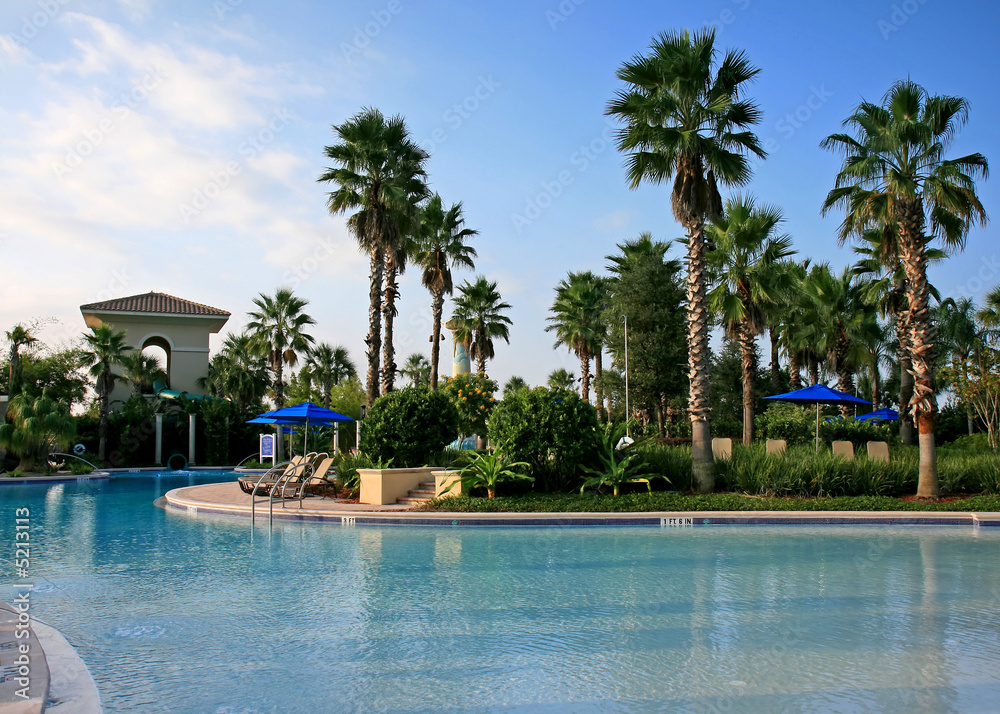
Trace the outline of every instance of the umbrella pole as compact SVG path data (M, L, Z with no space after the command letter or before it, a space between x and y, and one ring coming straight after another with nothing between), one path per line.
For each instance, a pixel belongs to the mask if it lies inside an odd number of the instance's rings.
M819 433L820 411L820 406L817 401L816 408L816 417L815 440L815 452L818 453L819 447Z

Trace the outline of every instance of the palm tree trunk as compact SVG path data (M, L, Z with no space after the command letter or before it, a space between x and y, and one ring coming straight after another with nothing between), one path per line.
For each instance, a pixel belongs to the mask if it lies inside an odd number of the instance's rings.
M906 318L905 309L897 315L897 334L899 343L900 367L899 423L899 433L902 444L908 446L913 444L913 420L908 406L913 394L913 376L909 342L907 335Z
M713 492L715 485L715 469L711 441L710 412L710 357L708 333L709 317L707 302L704 225L699 222L690 226L688 235L687 276L686 280L688 361L689 369L689 412L692 425L692 485L695 491L702 493Z
M815 385L819 383L819 364L818 360L810 358L809 365L810 385Z
M748 446L752 444L754 423L754 378L756 374L756 355L753 337L747 325L744 323L739 325L738 339L740 347L743 376L743 443Z
M584 401L589 403L590 391L590 357L586 350L580 350L581 372L581 396Z
M801 388L801 374L800 376L801 365L799 364L798 355L796 351L793 350L789 352L789 363L790 389L792 392Z
M486 377L486 335L477 330L476 334L477 352L477 372L480 377Z
M771 383L775 395L781 391L781 376L779 356L779 343L777 331L774 326L769 327L770 349L770 363Z
M366 338L368 366L366 393L367 406L370 408L379 395L381 336L381 313L380 309L384 266L384 258L383 251L378 248L373 248L370 257L370 295L369 318L369 331Z
M430 391L437 391L439 375L440 344L441 338L442 317L444 300L444 294L443 290L438 290L433 292L432 302L433 326L431 357Z
M275 398L277 409L285 407L285 402L283 378L283 371L284 355L279 353L273 365L273 369L275 376Z
M103 463L106 456L106 450L110 389L106 375L102 374L100 378L99 391L99 439L98 460ZM106 368L110 371L110 365Z
M927 260L923 250L925 242L922 232L924 217L921 201L916 200L903 207L900 223L900 256L907 280L908 309L906 326L914 378L914 390L908 406L916 421L920 452L917 498L936 499L939 493L937 475L934 432L937 410L933 366L934 333L928 308L930 290L926 274Z
M397 279L399 266L394 251L389 250L386 255L385 284L383 310L384 330L382 365L382 395L393 391L397 366L394 360L394 345L393 341L394 319L396 312L395 303L399 293Z
M605 421L605 415L603 401L603 388L602 384L603 368L603 364L602 353L603 349L599 348L595 353L594 357L595 365L595 385L594 383L597 417L599 421Z
M322 382L324 391L323 395L322 404L324 408L329 409L331 402L331 395L333 384L332 377L327 377Z

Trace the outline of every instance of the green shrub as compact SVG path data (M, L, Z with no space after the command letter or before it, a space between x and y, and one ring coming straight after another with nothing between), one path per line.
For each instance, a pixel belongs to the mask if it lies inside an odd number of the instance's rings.
M432 455L442 450L444 446L456 437L458 426L458 413L448 397L442 392L410 387L381 396L372 406L362 424L361 450L376 461L386 462L391 460L396 468L416 467L424 465Z
M815 407L804 407L793 404L779 402L770 404L766 410L755 417L755 432L757 437L761 439L785 439L789 445L798 444L812 444L815 437Z
M974 453L991 454L995 453L989 444L987 435L984 431L983 433L967 434L959 437L942 449L944 449Z
M686 491L691 490L692 459L690 446L669 446L652 442L648 442L636 448L645 466L644 471L664 478L673 490Z
M504 447L509 459L530 463L531 472L541 489L548 491L578 488L582 466L597 466L597 447L596 434L598 426L595 410L575 393L563 390L553 391L542 386L531 390L520 390L506 396L495 408L489 424L489 436L493 444Z
M373 468L373 462L364 452L342 452L335 458L336 472L335 482L340 489L353 492L359 488L360 480L358 469Z
M864 449L868 441L887 441L891 446L899 443L898 432L898 422L877 423L850 418L846 419L839 417L821 423L820 430L821 439L825 442L831 442L835 440L851 441L856 451Z
M67 459L67 466L71 474L76 475L86 475L93 472L93 468L84 462L77 459Z
M485 435L487 430L486 426L495 404L495 393L498 387L496 382L486 377L481 377L476 372L445 379L443 391L456 407L459 418L459 430L464 435Z

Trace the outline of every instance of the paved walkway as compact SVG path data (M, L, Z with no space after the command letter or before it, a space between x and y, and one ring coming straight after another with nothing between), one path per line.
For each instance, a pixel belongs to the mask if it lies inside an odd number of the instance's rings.
M411 511L406 505L377 506L310 497L303 500L301 510L297 500L289 500L283 508L280 501L275 501L273 511L275 519L318 520L344 524L474 525L655 525L667 527L704 525L839 524L870 525L905 525L1000 526L1000 513L886 511L882 512L806 512L792 511L709 512L559 513L468 513ZM192 514L209 513L249 516L251 511L251 497L242 492L235 481L186 487L169 491L164 498L167 507ZM256 500L256 517L267 519L269 499L258 496Z

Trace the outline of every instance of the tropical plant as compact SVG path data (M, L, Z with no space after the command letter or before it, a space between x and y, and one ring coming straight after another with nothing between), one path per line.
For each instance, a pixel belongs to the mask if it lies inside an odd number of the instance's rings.
M131 384L132 394L141 395L144 387L149 389L157 380L165 380L166 374L156 356L145 354L138 350L129 351L121 358L120 363L124 373L125 380Z
M426 194L424 163L429 156L411 137L401 115L386 119L378 109L366 108L332 130L340 143L325 147L326 156L337 164L320 175L318 181L335 184L336 188L329 193L327 207L333 215L353 212L346 223L362 250L370 256L369 330L366 340L368 349L367 400L370 407L380 393L379 380L382 375L382 390L391 385L394 375L391 327L396 295L395 274L399 268L407 236L414 233L418 215L417 204ZM387 360L383 359L383 369L380 376L380 351L383 347L382 316L390 320L385 337ZM384 281L386 285L386 300L383 306L382 295Z
M749 445L753 441L754 387L757 374L756 337L764 332L767 322L767 308L777 304L782 293L790 290L792 277L780 261L794 253L789 235L777 233L783 217L778 207L758 205L752 197L736 197L726 201L724 213L706 227L706 236L714 247L706 256L715 287L708 293L708 303L723 325L727 334L738 342L741 354L743 375L743 442Z
M453 293L454 287L452 269L460 267L474 268L475 249L465 243L468 239L479 234L477 230L464 227L462 203L453 204L448 210L444 209L440 195L435 193L421 211L421 227L414 253L414 261L421 266L421 281L431 294L433 323L431 356L430 388L435 391L438 386L442 316L445 296Z
M528 383L521 376L513 376L504 384L503 391L504 396L511 394L520 390L529 388Z
M254 337L246 331L238 334L227 335L219 352L211 358L206 376L198 380L198 385L212 395L228 399L238 404L245 410L256 408L267 393L271 379L265 358L254 351Z
M597 384L596 395L597 409L601 412L603 399L600 390L600 381L604 343L607 330L604 321L604 313L607 307L608 295L605 279L595 276L591 271L571 273L557 285L555 301L550 308L551 315L547 319L550 324L545 331L554 331L557 337L555 347L565 346L580 359L581 371L581 396L585 401L590 402L590 360L594 359Z
M7 388L9 396L13 397L21 393L22 385L22 376L21 357L23 348L31 348L40 341L33 333L36 326L18 323L10 330L4 332L9 345L8 364L8 379Z
M400 371L401 374L409 379L411 387L420 387L425 388L429 387L431 375L432 367L425 356L419 353L412 353L407 359Z
M454 302L455 311L452 319L457 328L454 333L454 339L459 342L466 342L470 344L470 356L476 359L477 371L480 376L486 376L486 361L495 357L494 339L500 338L509 344L509 328L513 323L504 313L512 307L508 303L503 302L495 281L491 282L481 275L476 277L474 284L467 281L459 287L460 295Z
M487 492L487 498L493 499L496 494L496 488L500 483L520 480L534 482L533 477L519 473L513 469L530 467L527 462L507 461L502 448L498 448L492 453L479 453L471 455L469 464L460 470L459 478L463 491L467 493L476 488L484 488ZM454 487L454 483L444 492L446 493Z
M570 391L574 391L577 379L572 372L564 368L557 368L550 373L547 378L547 385L550 390L556 391L561 390Z
M360 448L374 460L386 461L390 459L398 466L404 468L422 466L435 454L456 437L458 428L458 412L445 393L409 387L381 396L368 411L362 424Z
M909 404L899 406L910 411L918 428L921 455L918 498L937 498L938 492L934 436L934 424L937 411L933 367L934 333L929 311L930 285L927 278L927 246L936 238L952 249L962 249L971 227L986 223L986 212L976 192L975 179L988 175L987 158L977 153L950 160L943 155L968 116L968 103L960 97L929 95L924 88L906 79L894 83L879 105L863 101L843 124L855 133L837 133L826 138L821 146L839 152L844 158L834 186L824 202L824 214L834 207L844 207L846 214L840 230L841 241L876 227L891 226L897 231L900 260L906 279L906 318L904 324L914 376L914 392Z
M326 408L330 408L331 391L333 387L350 378L356 376L357 370L349 355L348 349L340 345L335 346L322 342L312 347L309 351L305 361L310 370L313 380L319 383L321 391L321 404Z
M609 421L598 434L598 454L601 464L600 469L583 465L583 470L594 475L586 479L580 489L581 493L587 488L592 487L610 486L613 490L613 496L619 496L621 485L633 483L644 483L651 494L652 490L650 480L657 474L645 473L646 464L637 447L638 441L623 441L630 425L626 422L613 423Z
M594 409L572 391L558 391L540 388L518 391L506 396L495 407L489 421L488 432L492 443L505 444L509 458L530 463L530 474L535 476L544 490L578 489L582 466L596 464L596 445L594 435L598 424Z
M294 366L298 360L298 354L307 352L314 341L313 337L305 331L308 326L315 324L315 320L303 311L309 300L296 297L289 288L278 288L273 297L262 293L252 301L258 308L248 313L249 321L246 329L250 336L250 346L256 355L264 358L273 376L273 390L276 407L281 408L285 406L283 373L285 365Z
M687 291L688 357L690 377L689 404L693 443L693 482L698 492L711 492L715 486L711 446L709 376L710 360L705 221L723 212L719 185L742 186L749 181L751 170L747 155L766 156L750 127L760 122L761 114L755 103L743 98L744 87L759 73L743 52L728 51L719 63L713 28L692 34L688 30L660 34L652 43L650 53L625 62L616 73L627 86L608 106L607 113L626 122L617 139L618 150L628 154L627 179L632 190L643 182L662 183L673 177L672 208L675 219L684 227L687 238Z
M1000 285L994 288L985 296L984 305L977 313L977 317L984 326L993 330L1000 328Z
M53 400L45 393L35 399L22 392L11 399L7 411L12 423L0 423L0 445L21 458L17 469L23 472L36 472L45 467L50 450L54 447L65 449L71 444L75 433L75 424L67 406Z
M455 406L459 416L459 430L462 435L486 435L486 425L495 404L495 393L498 386L495 381L477 374L464 374L445 380L444 391Z
M98 458L103 461L106 455L108 417L110 410L110 394L118 377L111 368L115 365L120 365L122 361L131 350L126 341L126 332L116 331L112 325L105 323L91 329L90 333L84 333L85 350L83 354L85 364L89 365L88 373L95 381L97 395L99 422L99 441Z

